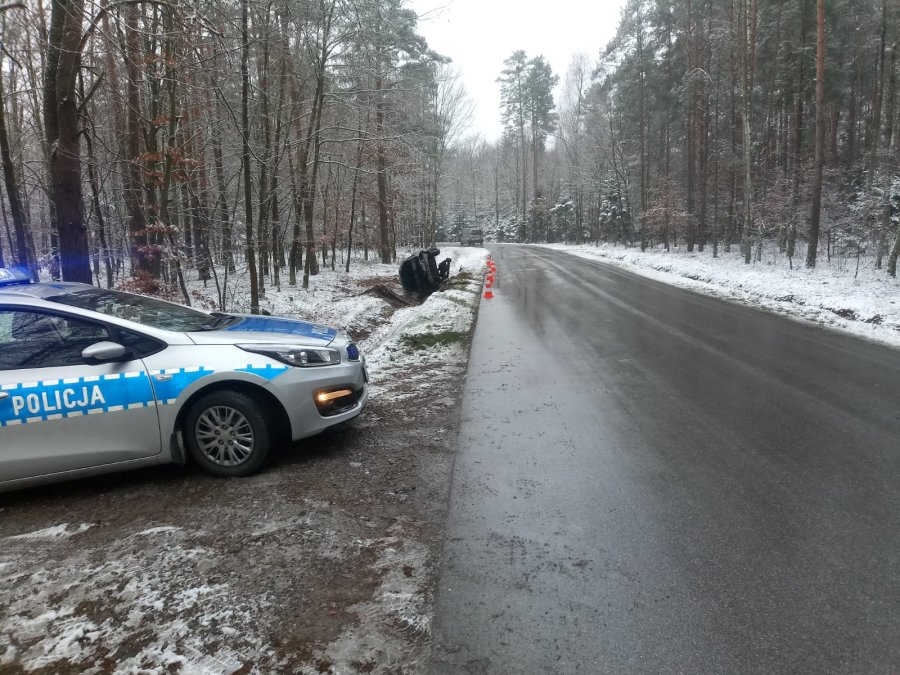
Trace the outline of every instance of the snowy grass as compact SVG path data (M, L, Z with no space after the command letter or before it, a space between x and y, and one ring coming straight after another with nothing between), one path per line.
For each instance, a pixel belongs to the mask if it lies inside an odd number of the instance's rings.
M16 666L18 670L56 672L113 658L118 673L202 672L232 673L248 660L259 660L271 650L255 633L257 622L270 600L246 594L225 584L205 584L194 569L213 556L213 551L193 545L183 533L173 540L146 544L148 531L144 529L138 542L132 536L107 546L102 560L95 559L89 546L81 556L41 556L43 563L33 562L34 552L25 547L6 547L5 555L13 557L12 573L0 569L0 595L6 608L0 615L0 669ZM125 657L128 643L141 645L137 652ZM226 634L229 627L239 631L242 639L232 639ZM90 612L91 607L105 607L103 612ZM174 531L178 528L158 528L158 532ZM235 659L235 650L244 658Z
M760 261L745 265L739 252L723 253L714 259L710 247L702 253L673 249L670 253L659 247L642 253L637 249L603 245L597 246L543 245L584 258L602 261L655 280L800 320L812 322L900 349L900 281L888 277L884 270L875 270L872 257L862 257L857 275L856 257L834 256L830 262L822 255L814 269L805 268L802 257L795 259L794 270L790 269L788 262L773 246L765 250Z
M431 633L431 607L433 599L426 590L429 571L433 563L428 548L410 532L412 524L401 518L391 527L390 536L359 543L378 554L374 567L381 573L381 581L371 599L348 609L359 617L359 624L350 626L336 640L317 652L311 664L299 670L304 675L315 675L323 671L315 664L328 663L333 673L370 672L363 664L370 664L373 669L379 664L395 662L397 655L406 649L405 642L395 631L417 637L429 637ZM394 672L381 666L376 672ZM396 672L421 672L417 670L408 671L397 668Z

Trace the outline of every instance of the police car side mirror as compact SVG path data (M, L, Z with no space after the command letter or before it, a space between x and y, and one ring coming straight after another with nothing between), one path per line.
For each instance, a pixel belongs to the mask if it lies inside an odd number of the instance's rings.
M120 344L108 341L103 341L94 344L84 349L81 354L86 363L91 364L97 364L118 361L130 354L130 350Z

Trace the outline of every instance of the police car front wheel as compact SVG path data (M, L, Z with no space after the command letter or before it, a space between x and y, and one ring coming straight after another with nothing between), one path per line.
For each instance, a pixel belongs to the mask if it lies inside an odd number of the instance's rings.
M254 398L238 391L218 391L203 396L192 405L185 418L184 431L187 447L194 460L204 469L210 473L221 476L247 476L259 470L267 460L271 446L270 422L263 406Z

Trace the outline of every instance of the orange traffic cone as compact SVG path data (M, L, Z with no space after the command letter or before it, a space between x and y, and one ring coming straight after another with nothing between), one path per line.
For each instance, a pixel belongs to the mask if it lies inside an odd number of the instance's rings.
M484 294L484 298L487 299L491 299L494 297L491 289L487 289Z

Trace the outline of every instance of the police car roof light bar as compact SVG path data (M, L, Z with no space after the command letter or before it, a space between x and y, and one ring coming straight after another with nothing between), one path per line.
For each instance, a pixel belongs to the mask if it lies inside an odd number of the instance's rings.
M30 284L32 281L31 274L27 269L14 267L15 268L0 268L0 288L6 286Z

